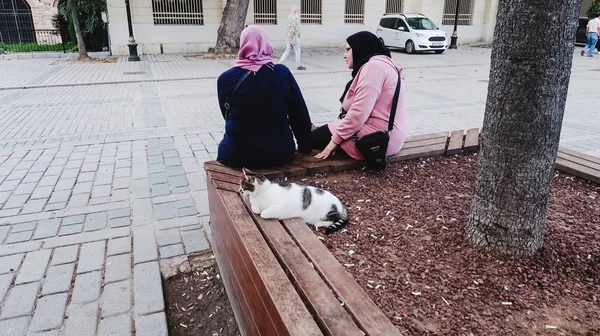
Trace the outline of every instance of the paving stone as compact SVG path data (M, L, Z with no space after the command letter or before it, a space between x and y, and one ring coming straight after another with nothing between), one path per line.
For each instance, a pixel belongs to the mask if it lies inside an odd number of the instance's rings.
M161 278L160 273L159 266L157 261L155 261L134 265L134 308L137 315L145 315L165 310L164 309L164 303Z
M105 247L105 241L100 241L98 242L87 243L82 245L77 270L78 274L102 269L104 263Z
M134 263L136 264L149 261L157 260L158 258L155 235L154 231L154 227L148 226L139 227L134 230Z
M26 175L28 171L26 170L14 170L8 175L7 180L22 180Z
M165 160L165 164L167 167L178 166L182 165L181 159L178 157L172 157L170 158L166 158Z
M72 168L68 166L65 168L70 168L62 171L61 178L67 179L70 178L76 178L78 175L80 171L79 169L79 165L77 168Z
M182 168L184 167L176 166L174 167L168 167L166 171L168 177L181 176L185 175L185 170Z
M16 284L20 284L38 281L42 279L49 261L51 253L51 250L42 250L40 251L28 252L24 260L18 276L15 282Z
M131 215L131 209L129 208L124 208L122 209L118 209L109 211L108 216L109 220L110 219L125 217L130 217Z
M132 163L131 159L120 159L116 161L115 168L116 168L115 173L115 177L119 177L117 176L116 175L116 170L119 169L126 168L129 170L131 169ZM128 176L129 178L129 175Z
M204 216L209 215L208 192L205 190L202 191L194 192L193 195L195 201L196 207L198 211L200 216Z
M128 217L122 217L120 218L110 219L109 222L109 227L113 228L130 226L131 224L131 219Z
M69 291L75 266L76 264L72 263L68 264L53 266L49 267L45 279L41 294L45 295L57 293L65 292Z
M9 198L5 204L4 203L3 209L7 209L20 208L24 205L29 198L29 195L14 195Z
M60 227L61 219L55 218L57 219L53 219L45 220L38 222L37 229L34 234L33 239L42 239L56 236Z
M98 336L128 336L132 335L131 327L132 329L131 320L129 314L125 314L123 315L113 316L105 318L100 322ZM142 333L137 335L143 335Z
M65 236L80 233L83 231L83 224L73 224L75 225L63 226L61 227L59 231L59 236Z
M35 313L31 322L29 331L41 331L60 327L62 324L65 312L67 300L67 293L59 294L45 296L38 300Z
M5 320L0 320L0 336L25 336L27 332L27 327L29 323L29 317L21 317Z
M180 255L185 254L184 249L182 244L173 244L175 245L162 246L160 249L160 253L161 259L164 259Z
M83 215L77 215L75 216L71 216L63 218L62 223L63 226L66 226L76 224L80 224L84 222L85 216Z
M74 263L77 259L79 247L78 245L70 245L72 246L57 247L54 251L51 263L51 266L64 264L69 263Z
M153 155L148 158L148 164L160 164L164 163L164 157L163 159L162 155Z
M93 185L93 182L80 182L76 183L73 189L73 194L90 193L91 193Z
M65 202L58 202L60 203L55 203L47 204L44 210L45 211L50 211L63 209L66 207L67 203Z
M71 190L59 190L53 192L51 198L50 197L49 203L59 203L66 202L68 201L71 194Z
M98 299L100 294L101 282L102 274L98 271L82 274L77 275L75 282L71 303L83 303L90 302L94 301ZM81 266L81 260L80 262L77 267Z
M10 191L5 191L7 192L0 192L0 206L5 203L8 199L10 197L11 193Z
M173 218L177 217L176 216L175 210L172 203L166 203L162 204L158 204L154 206L154 218L158 221Z
M149 182L153 185L164 183L167 183L168 181L166 173L156 173L154 174L150 174L149 177Z
M111 197L111 202L127 201L130 199L130 195L131 193L130 189L120 189L118 190L112 190Z
M77 169L77 170L82 166L83 162L83 160L82 159L78 160L68 160L65 166L66 169Z
M117 178L113 180L113 184L112 185L114 189L125 189L130 187L130 179L126 177L124 178Z
M24 183L32 183L37 184L41 179L43 175L43 173L41 172L29 172L24 178L21 182Z
M9 191L11 192L19 186L20 181L16 180L11 180L13 181L5 181L0 184L0 191Z
M92 192L92 198L99 198L108 197L110 196L111 186L109 185L97 185L99 186L94 186Z
M168 150L163 152L163 157L164 155L165 159L170 158L175 158L179 156L177 151L175 150Z
M71 197L68 203L67 207L70 208L74 208L87 206L90 198L90 193L83 193L79 194L76 194Z
M189 231L183 231L181 232L186 251L188 253L198 252L208 250L210 247L203 230L191 230Z
M80 173L77 179L77 182L90 182L94 181L95 177L95 172L84 172Z
M15 195L27 195L32 194L37 184L38 183L24 183L22 182L15 190L13 193Z
M178 217L193 216L198 214L198 211L192 206L193 207L183 208L178 208L176 209L176 213Z
M2 303L11 285L12 281L14 277L14 274L11 273L7 274L0 275L0 303Z
M150 188L150 184L148 180L146 179L138 179L136 180L132 180L132 186L131 188L132 192L132 196L134 200L138 199L147 198L151 197Z
M181 194L188 193L190 191L189 187L185 186L186 187L175 187L171 189L172 193L175 194Z
M97 170L98 166L98 162L85 162L81 167L81 172L94 172Z
M0 274L3 274L16 272L20 265L22 260L23 260L24 254L22 253L18 253L20 254L15 254L7 256L1 257L0 258Z
M60 179L59 179L55 187L55 190L69 190L73 189L74 186L76 181L76 178L62 178Z
M66 321L63 336L91 336L96 335L96 331L98 323L98 314L99 306L98 302L90 302L92 303L76 304L71 303L68 308L68 318Z
M113 283L109 283L104 286L101 302L102 316L104 317L127 313L131 308L131 280L129 279L124 281Z
M132 204L132 217L133 225L136 226L151 224L155 221L154 220L152 202L150 199L133 199Z
M14 209L4 210L0 210L0 218L7 217L12 217L18 215L19 211L20 213L20 208L16 208Z
M24 214L28 214L42 212L46 204L47 200L48 199L37 199L35 200L29 200L24 206L20 214L22 215Z
M128 165L122 168L119 168L115 169L114 178L130 178L131 176L131 172L130 165L131 167L131 162L128 162ZM119 161L117 162L121 162L123 161Z
M31 199L42 199L42 198L46 199L50 197L54 188L51 186L45 186L47 187L38 187L34 189L33 193L30 198Z
M162 164L152 164L148 165L148 172L151 174L159 173L167 171L165 165L161 163Z
M157 233L158 243L161 246L176 244L181 242L181 237L179 231L179 229L173 229L169 230L162 230Z
M84 223L84 231L94 231L102 229L106 227L108 221L108 217L106 212L101 212L99 213L95 213L89 214L86 216L86 220Z
M193 199L189 198L186 199L175 201L175 207L178 208L183 208L194 207L194 203Z
M28 284L18 285L12 288L5 303L0 319L4 319L26 315L29 315L32 311L37 297L39 286L38 282Z
M109 283L124 280L130 278L131 274L131 256L128 252L128 254L124 254L113 256L107 258L106 262L105 283Z
M54 187L58 181L59 177L59 175L44 175L38 184L38 187L49 186L50 186Z
M112 184L113 178L112 174L98 174L95 179L94 184L95 186L108 185Z
M163 312L153 314L144 316L136 316L135 321L135 325L136 335L153 336L168 336L167 322L165 313Z
M11 232L13 233L17 232L30 231L34 230L36 227L36 222L28 222L24 223L18 224L13 225Z
M117 238L109 240L108 245L107 255L109 256L121 254L126 253L130 253L131 251L131 238L129 237L124 237L120 238Z

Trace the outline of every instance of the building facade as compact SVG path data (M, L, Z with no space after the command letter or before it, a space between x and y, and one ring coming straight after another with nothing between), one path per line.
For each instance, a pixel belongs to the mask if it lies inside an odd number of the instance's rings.
M301 42L304 47L331 46L343 46L346 36L361 30L375 31L380 19L384 13L421 13L429 17L449 35L452 33L457 0L251 0L245 24L260 24L265 28L277 49L285 45L285 29L288 16L293 5L299 6L301 13ZM222 13L226 0L130 0L133 27L139 54L176 53L193 53L206 51L215 44ZM459 5L458 35L460 43L492 40L495 25L498 0L460 0ZM127 55L128 28L124 0L107 0L109 29L112 54ZM588 8L592 0L583 0L582 13Z

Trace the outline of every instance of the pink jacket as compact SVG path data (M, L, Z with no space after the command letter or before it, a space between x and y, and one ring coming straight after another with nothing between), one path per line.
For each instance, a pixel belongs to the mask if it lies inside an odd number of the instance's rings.
M351 137L358 132L358 137L377 131L387 130L393 98L397 83L397 71L400 71L402 82L393 128L390 134L390 139L387 152L388 157L400 151L408 135L408 117L405 96L404 73L403 69L398 69L391 59L385 56L374 56L359 70L344 99L342 106L347 113L345 118L336 120L327 124L332 134L332 140L342 148L348 155L357 160L364 159L356 147L355 142Z

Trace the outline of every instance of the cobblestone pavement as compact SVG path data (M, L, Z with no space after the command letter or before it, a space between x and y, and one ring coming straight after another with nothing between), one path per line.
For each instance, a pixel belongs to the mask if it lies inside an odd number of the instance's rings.
M0 61L0 271L0 336L39 335L136 335L167 335L159 260L210 249L205 231L208 215L206 184L202 164L214 158L223 130L223 122L216 103L215 78L233 62L189 59L179 55L146 56L138 63L71 64L46 59ZM409 55L394 53L395 60L407 69L407 91L412 134L479 127L482 122L486 98L490 53L488 49L467 49L441 55ZM597 110L583 104L596 98L593 82L597 60L576 58L561 140L565 146L600 157L600 120ZM335 117L339 108L338 98L349 75L336 49L302 53L309 71L296 74L315 124L323 123Z

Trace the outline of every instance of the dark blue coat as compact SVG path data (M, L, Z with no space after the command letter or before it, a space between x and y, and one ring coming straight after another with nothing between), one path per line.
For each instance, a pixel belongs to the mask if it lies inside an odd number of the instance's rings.
M310 152L311 122L306 105L300 90L291 72L283 65L275 65L273 69L268 66L264 66L255 73L251 73L241 84L234 96L229 103L231 107L225 127L225 135L218 147L218 161L226 165L234 167L259 168L267 168L289 163L295 158L294 134L298 144L298 150L303 153ZM217 84L219 105L223 114L225 101L236 85L238 81L248 70L235 67L223 73L218 79Z

